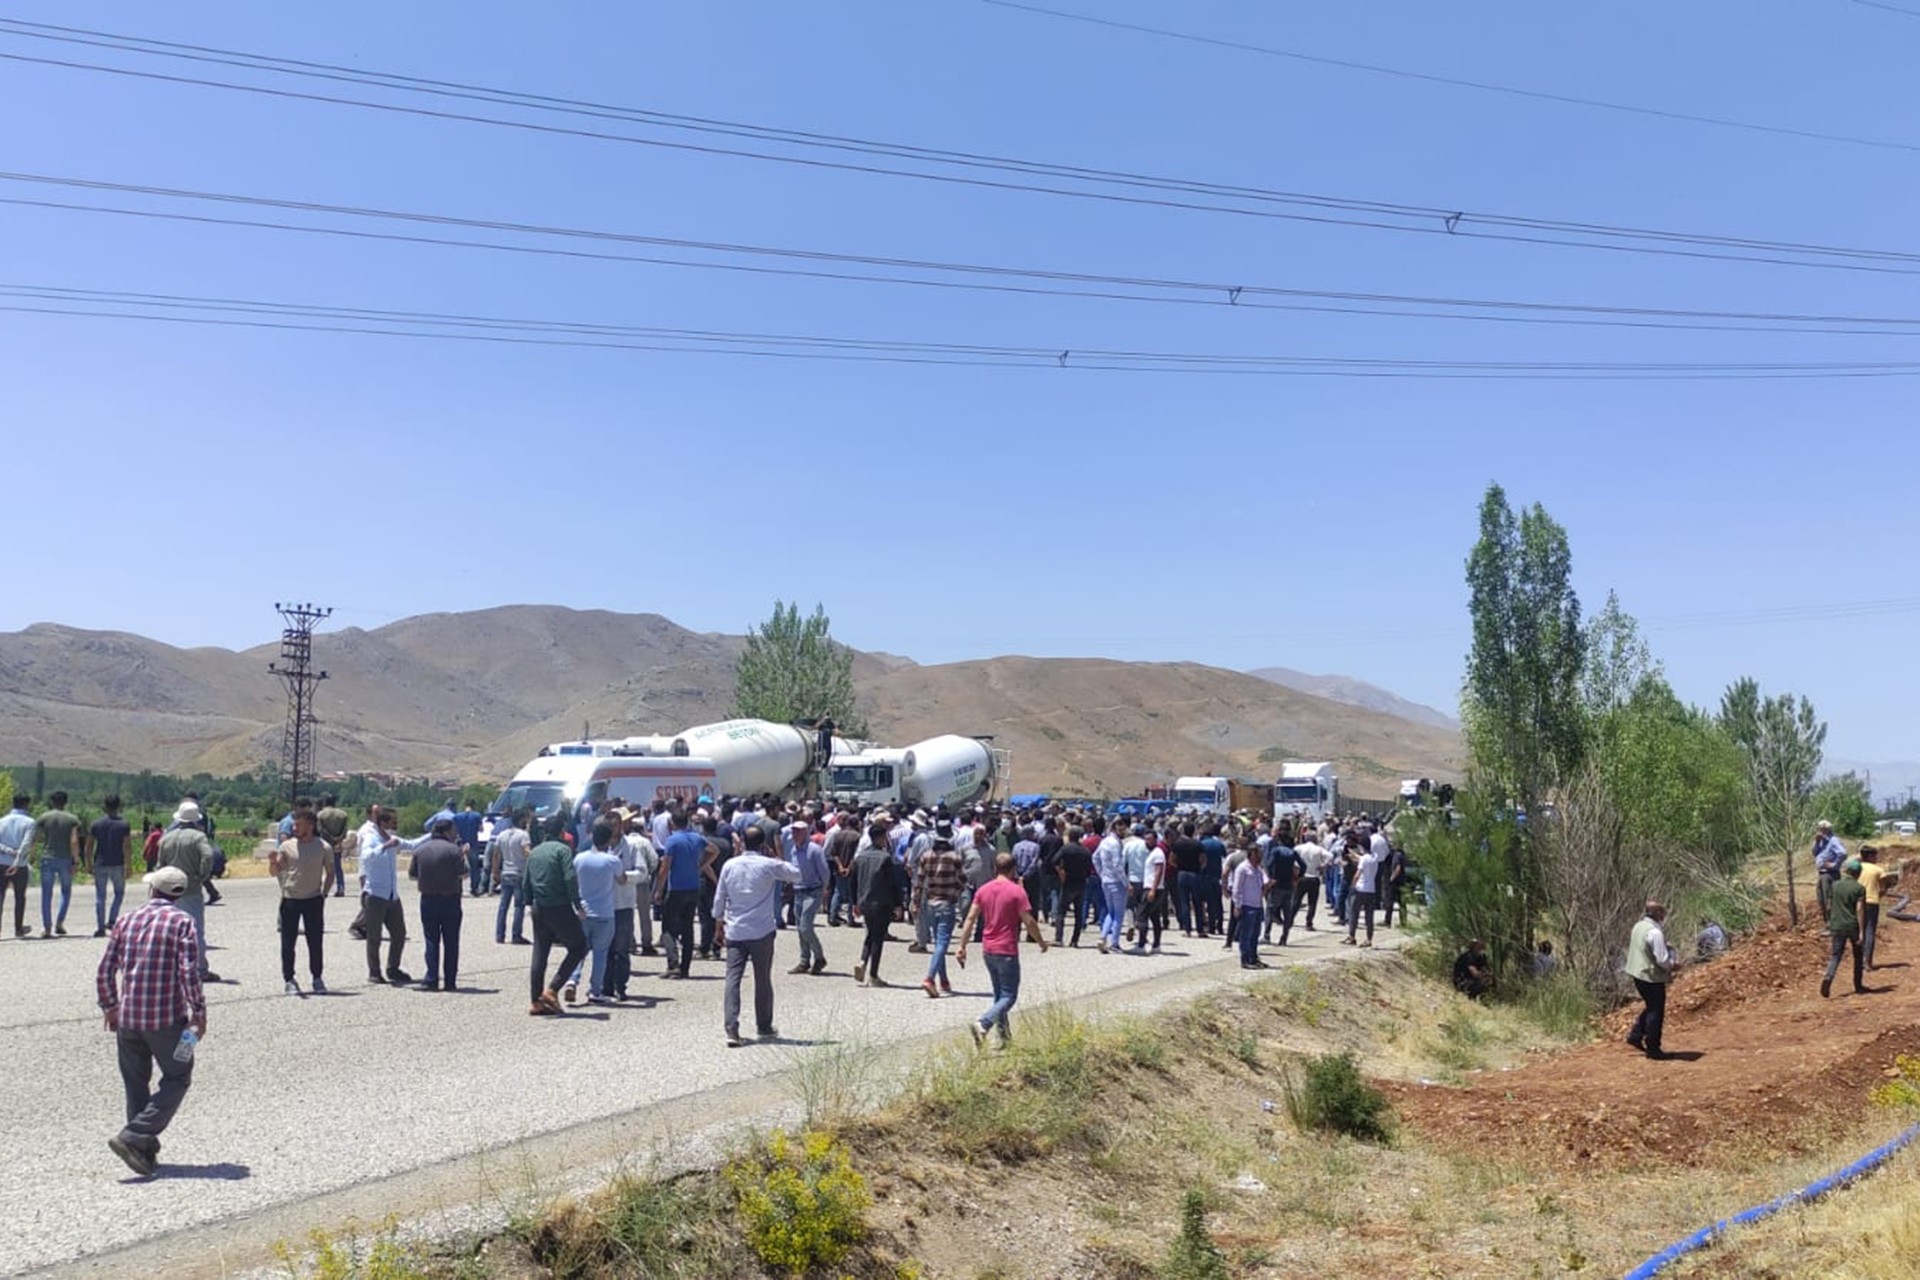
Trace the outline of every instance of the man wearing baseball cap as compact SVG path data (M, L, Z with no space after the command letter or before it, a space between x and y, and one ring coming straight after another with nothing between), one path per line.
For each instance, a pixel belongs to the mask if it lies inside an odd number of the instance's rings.
M151 896L146 906L116 922L96 973L96 990L106 1029L115 1035L126 1106L126 1125L107 1145L140 1178L155 1173L161 1133L169 1126L191 1083L194 1040L206 1034L207 1014L201 975L200 939L192 918L176 904L190 889L189 875L178 867L162 867L144 877ZM161 1074L157 1091L151 1084L155 1066Z

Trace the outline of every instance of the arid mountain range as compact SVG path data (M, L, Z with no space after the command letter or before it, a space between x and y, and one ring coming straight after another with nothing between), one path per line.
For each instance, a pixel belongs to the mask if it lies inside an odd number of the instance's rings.
M658 615L514 606L469 613L421 615L372 630L325 631L315 638L315 663L330 674L319 690L318 767L323 771L385 771L502 780L547 742L576 738L586 726L597 736L668 732L727 715L741 637L689 631ZM874 739L901 745L938 733L990 734L1013 754L1013 790L1126 794L1178 774L1226 773L1271 778L1282 759L1334 759L1356 794L1386 795L1402 775L1452 776L1459 767L1459 740L1451 729L1305 693L1260 676L1193 664L1009 657L928 666L890 655L859 653L854 664L858 696ZM138 636L38 624L0 636L0 760L131 770L237 772L277 758L284 713L283 691L266 669L278 647L180 649Z

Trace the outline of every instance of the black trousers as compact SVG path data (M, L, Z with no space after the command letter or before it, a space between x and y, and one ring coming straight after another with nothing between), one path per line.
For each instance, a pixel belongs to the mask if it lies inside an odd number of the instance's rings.
M566 906L535 906L532 911L533 943L530 958L530 1000L537 1002L548 989L546 983L550 953L556 942L565 949L558 973L565 974L575 972L588 951L584 930L574 910Z
M452 895L434 894L421 894L419 906L420 919L424 942L425 981L430 985L438 982L449 988L456 986L459 964L463 909L461 897L457 893Z
M1160 948L1168 917L1169 905L1169 896L1165 889L1157 890L1147 897L1148 891L1142 889L1143 907L1145 924L1137 940L1142 945L1149 945L1145 934L1150 928L1152 936L1150 945L1154 950Z
M310 898L283 898L279 905L281 965L285 982L294 981L296 961L296 928L304 929L306 937L310 976L318 980L323 974L324 895Z
M1627 1038L1648 1053L1661 1053L1667 990L1666 983L1644 981L1636 978L1634 984L1644 1002L1644 1006Z
M608 959L608 979L602 986L607 995L625 995L631 979L632 959L630 952L635 935L636 908L617 908L614 915L615 927Z
M1831 934L1830 939L1830 952L1828 965L1825 972L1825 983L1831 983L1838 970L1842 958L1850 944L1852 952L1852 972L1854 989L1858 992L1863 986L1864 951L1861 938L1853 934Z
M13 893L16 934L24 934L27 928L25 921L26 895L31 872L29 866L21 865L9 871L0 872L0 912L4 911L4 891L10 885Z
M668 890L664 896L662 906L662 929L671 946L669 967L677 970L683 978L689 974L694 944L694 920L699 901L699 890Z
M1320 877L1302 877L1298 883L1292 907L1289 913L1289 927L1293 916L1304 906L1305 910L1304 927L1310 931L1315 929L1315 914L1320 901L1321 881Z
M1280 941L1283 946L1288 942L1293 923L1297 901L1297 890L1293 884L1270 886L1267 896L1266 911L1263 923L1264 932L1269 938L1277 919L1280 929Z
M1085 920L1085 898L1087 881L1082 879L1064 881L1055 922L1055 943L1062 941L1067 913L1071 910L1073 915L1072 946L1077 946L1083 931Z
M879 978L878 969L890 922L890 912L863 912L863 922L866 934L861 953L861 961L866 967L866 974L869 979Z

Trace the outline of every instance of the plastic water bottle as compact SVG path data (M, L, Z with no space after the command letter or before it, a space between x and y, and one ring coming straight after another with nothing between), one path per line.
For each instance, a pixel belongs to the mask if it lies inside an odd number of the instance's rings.
M199 1038L192 1028L188 1027L183 1030L177 1046L173 1054L174 1061L182 1063L189 1063L193 1060L197 1043Z

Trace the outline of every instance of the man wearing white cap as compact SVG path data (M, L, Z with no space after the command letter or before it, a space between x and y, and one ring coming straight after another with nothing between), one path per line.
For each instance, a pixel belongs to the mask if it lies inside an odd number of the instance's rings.
M1812 859L1816 872L1816 886L1818 902L1823 918L1829 913L1831 892L1842 871L1848 855L1845 846L1834 834L1831 822L1823 819L1818 823L1816 836L1812 850Z
M203 988L199 935L190 916L177 905L189 888L189 874L177 867L165 865L143 878L152 895L147 905L116 922L96 972L96 993L107 1030L115 1034L126 1105L126 1125L107 1145L141 1178L155 1173L161 1135L174 1117L191 1083L195 1041L206 1034L207 1014ZM160 1071L159 1088L152 1088L154 1066Z
M213 861L213 847L202 827L204 816L196 801L186 800L175 811L172 824L162 837L156 861L159 868L175 868L184 875L187 884L176 897L178 908L192 919L198 944L199 975L202 981L216 982L221 979L208 968L204 888L211 876Z

